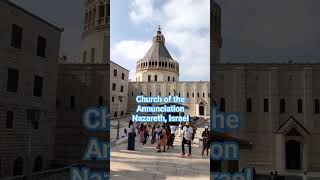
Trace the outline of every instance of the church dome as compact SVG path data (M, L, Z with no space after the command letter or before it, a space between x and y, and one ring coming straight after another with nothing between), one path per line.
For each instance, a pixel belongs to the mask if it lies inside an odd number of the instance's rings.
M178 81L179 75L179 63L173 59L166 47L165 44L165 38L161 31L160 26L158 30L153 38L153 43L152 45L143 58L137 62L136 71L136 81Z

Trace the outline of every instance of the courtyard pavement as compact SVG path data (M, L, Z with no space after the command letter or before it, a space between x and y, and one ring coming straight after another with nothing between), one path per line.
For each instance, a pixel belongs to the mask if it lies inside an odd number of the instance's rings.
M201 158L201 148L199 148L199 134L203 130L199 128L196 135L195 142L192 147L192 156L189 157L181 155L181 137L176 137L174 144L174 148L162 153L157 153L156 150L155 145L150 144L150 138L147 144L143 146L139 140L139 136L136 137L135 151L127 151L127 141L116 145L111 146L111 178L117 180L127 180L125 179L134 180L189 180L193 179L202 180L207 180L211 178L209 173L210 169L209 157ZM188 149L186 145L186 153Z

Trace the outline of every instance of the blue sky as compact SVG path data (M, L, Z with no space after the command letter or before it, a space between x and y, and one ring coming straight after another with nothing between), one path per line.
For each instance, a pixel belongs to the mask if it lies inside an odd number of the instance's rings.
M210 75L209 62L209 1L207 0L119 0L111 0L111 60L121 65L130 70L130 78L133 79L135 71L135 62L142 58L151 45L153 36L159 25L161 26L162 32L166 38L166 45L173 58L180 63L180 80L209 80Z

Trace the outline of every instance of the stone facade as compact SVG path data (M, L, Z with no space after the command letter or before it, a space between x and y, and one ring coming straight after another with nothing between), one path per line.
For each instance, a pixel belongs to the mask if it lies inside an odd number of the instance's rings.
M111 61L110 66L110 113L111 119L121 117L127 114L128 100L128 83L129 71L123 67Z
M244 167L250 165L256 168L257 174L268 174L272 171L276 171L281 175L301 175L305 170L309 173L320 171L320 159L318 155L320 151L319 141L320 127L319 119L320 115L320 87L317 79L320 75L320 64L299 64L290 62L282 64L274 64L270 63L262 64L246 63L248 64L235 63L221 64L217 59L219 49L215 46L211 46L216 53L211 58L211 82L210 87L213 94L212 100L226 112L239 112L241 124L239 130L230 134L234 137L250 141L251 148L240 150L240 160L235 166L240 170ZM221 44L221 40L215 33L214 44ZM216 19L215 23L221 22ZM219 9L216 13L222 11ZM215 24L214 28L218 26Z
M84 28L81 39L81 53L78 59L65 59L60 61L59 66L57 96L58 112L55 151L55 160L53 164L58 167L69 165L81 161L89 137L93 136L97 137L101 142L109 142L109 132L94 132L85 130L81 121L83 112L90 107L100 107L104 106L110 108L110 49L109 41L110 37L110 2L107 0L85 0ZM95 163L83 162L89 167L96 169L107 170L109 161L100 161Z
M213 83L214 98L219 105L223 99L226 112L238 112L241 117L241 128L233 134L240 138L249 140L253 145L251 150L241 152L240 167L250 164L255 166L259 172L267 173L272 170L276 170L280 173L284 174L292 172L301 172L305 171L320 172L320 163L318 141L320 129L319 116L320 118L320 107L319 103L320 95L320 87L317 79L320 74L320 64L217 64L212 68L214 76Z
M139 95L150 96L159 96L163 97L168 96L180 96L185 97L188 101L183 105L187 106L186 113L192 116L197 116L210 117L210 99L209 82L205 81L179 81L179 63L173 59L165 46L165 38L161 31L160 27L153 39L153 44L143 58L137 62L136 68L135 81L129 82L128 95L128 112L132 113L135 112L137 106L135 97Z
M28 173L28 167L32 171L41 171L49 168L49 161L53 159L54 138L56 115L56 96L57 74L57 63L59 55L60 43L60 38L62 30L12 3L5 0L0 2L0 30L1 34L0 49L0 177L4 177Z
M188 108L185 113L194 116L205 116L210 117L210 108L209 102L210 98L209 87L209 83L205 81L201 82L202 81L181 81L179 82L129 82L128 108L128 112L135 112L137 106L135 98L139 95L150 96L159 96L163 97L168 96L177 96L184 97L188 100L183 105L187 106Z

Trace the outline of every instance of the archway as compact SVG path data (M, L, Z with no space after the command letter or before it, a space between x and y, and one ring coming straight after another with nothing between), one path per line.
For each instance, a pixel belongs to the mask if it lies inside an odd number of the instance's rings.
M295 170L301 170L301 158L301 146L300 142L294 140L290 140L285 143L285 147L286 169Z

